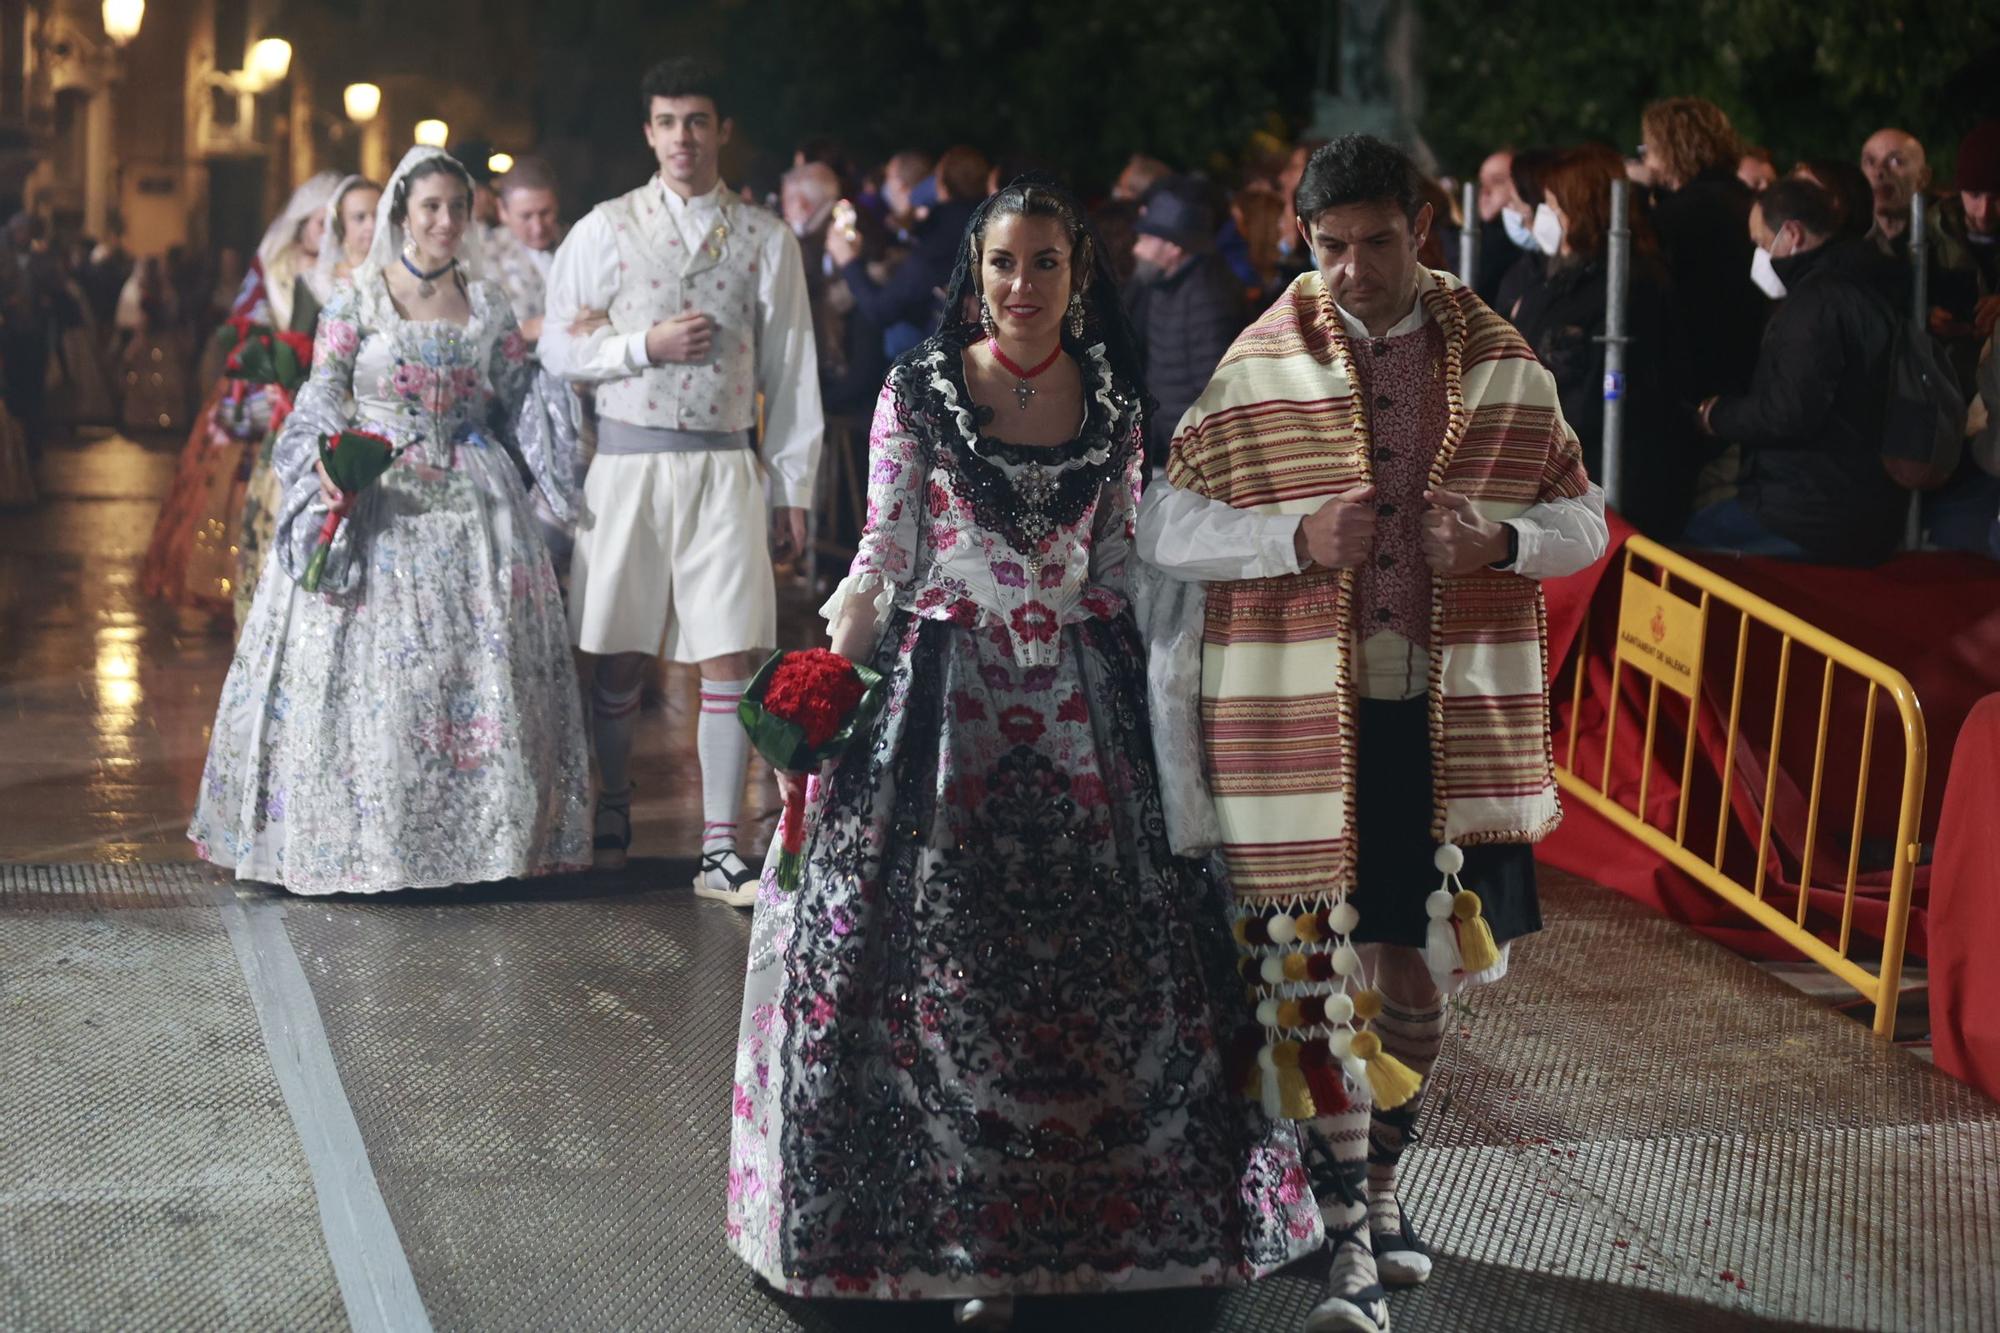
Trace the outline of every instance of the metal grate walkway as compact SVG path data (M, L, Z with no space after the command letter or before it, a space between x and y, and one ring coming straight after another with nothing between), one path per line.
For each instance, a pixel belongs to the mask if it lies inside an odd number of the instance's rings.
M637 862L623 876L374 900L305 901L222 885L199 866L0 866L0 1180L0 1329L377 1327L893 1330L948 1327L942 1307L815 1305L769 1296L721 1244L728 1082L748 917L689 895L681 863ZM1410 1158L1411 1197L1442 1258L1431 1286L1393 1298L1397 1330L2000 1328L2000 1108L1709 943L1609 893L1551 876L1544 893L1550 930L1517 951L1514 977L1456 1013L1424 1144ZM1022 1329L1293 1330L1319 1292L1310 1265L1245 1291L1076 1300L1023 1307ZM414 1280L412 1303L397 1314L396 1272Z

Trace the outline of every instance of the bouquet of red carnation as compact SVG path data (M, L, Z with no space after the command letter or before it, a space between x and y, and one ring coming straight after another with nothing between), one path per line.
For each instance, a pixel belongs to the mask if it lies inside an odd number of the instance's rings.
M302 334L276 330L239 316L228 320L217 332L217 342L226 350L225 373L234 380L271 386L273 408L271 430L275 434L293 407L293 396L309 375L313 349L312 339Z
M883 704L882 675L823 648L775 653L751 680L738 707L739 718L759 753L777 769L804 773L840 755L856 736L863 733ZM781 855L777 872L779 887L787 891L795 890L801 872L804 835L802 791L788 797L779 828Z
M323 439L320 450L320 460L331 480L351 500L381 476L393 463L400 451L386 438L366 432L343 431ZM301 580L302 589L310 593L318 590L332 541L345 517L345 512L330 512L322 526L318 542Z

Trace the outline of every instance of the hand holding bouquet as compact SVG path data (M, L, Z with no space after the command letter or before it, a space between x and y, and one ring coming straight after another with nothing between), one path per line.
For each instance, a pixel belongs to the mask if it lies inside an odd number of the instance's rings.
M345 431L325 437L320 448L320 466L324 479L341 493L341 504L332 507L321 529L318 542L300 584L308 594L318 590L332 542L346 516L347 504L381 476L392 464L400 451L387 438L361 431Z
M758 752L780 772L806 772L840 755L857 735L865 731L882 704L883 677L824 648L774 653L752 680L738 706L739 717ZM802 870L804 801L803 784L789 784L779 830L781 853L777 874L780 889L795 890Z

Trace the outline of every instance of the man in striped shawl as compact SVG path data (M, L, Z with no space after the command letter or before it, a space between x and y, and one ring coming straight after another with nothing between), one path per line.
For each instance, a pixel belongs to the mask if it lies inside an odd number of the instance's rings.
M1316 262L1234 344L1174 435L1165 483L1149 491L1138 523L1141 554L1170 576L1207 585L1199 636L1200 737L1217 846L1237 894L1248 976L1264 987L1253 1082L1274 1112L1306 1121L1334 1259L1329 1293L1307 1323L1310 1330L1387 1328L1384 1287L1426 1280L1431 1260L1397 1197L1397 1172L1442 1036L1444 993L1504 974L1508 940L1539 929L1531 846L1559 820L1547 714L1546 625L1538 580L1574 572L1601 556L1607 541L1602 492L1588 481L1550 375L1515 330L1450 274L1423 269L1416 256L1434 222L1410 158L1389 144L1358 134L1333 141L1311 156L1294 199L1300 228Z

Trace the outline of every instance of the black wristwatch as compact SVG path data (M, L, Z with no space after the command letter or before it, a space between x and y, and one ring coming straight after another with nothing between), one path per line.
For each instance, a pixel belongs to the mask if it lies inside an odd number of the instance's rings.
M1501 571L1508 570L1517 563L1519 556L1519 530L1513 523L1502 523L1506 536L1506 545L1505 554L1502 558L1491 563L1488 568Z

